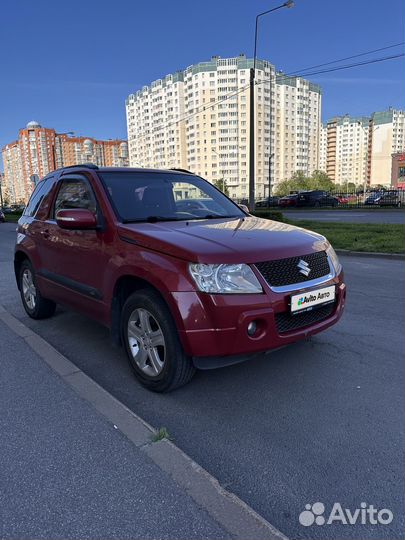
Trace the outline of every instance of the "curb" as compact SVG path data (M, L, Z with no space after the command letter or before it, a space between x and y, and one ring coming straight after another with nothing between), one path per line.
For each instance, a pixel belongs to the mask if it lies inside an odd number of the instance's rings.
M370 252L366 252L356 251L341 249L334 249L338 255L346 256L371 257L384 258L394 260L401 260L405 259L405 254L397 253L390 253Z
M82 398L88 402L134 444L138 449L146 454L164 473L169 475L195 502L229 533L232 538L239 540L288 540L288 538L234 494L222 488L219 481L194 461L167 438L157 442L152 442L152 437L156 432L150 425L123 404L89 377L72 362L59 352L45 340L13 316L0 304L0 319L8 328L25 341L28 346Z

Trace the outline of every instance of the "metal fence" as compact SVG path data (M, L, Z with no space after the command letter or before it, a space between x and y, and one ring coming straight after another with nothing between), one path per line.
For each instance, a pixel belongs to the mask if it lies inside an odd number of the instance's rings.
M311 191L293 192L286 196L282 197L274 196L266 198L256 199L255 204L255 209L276 208L282 209L301 208L317 208L321 207L341 209L360 208L398 208L405 207L405 190L374 190L376 191L358 192L351 192L335 191L331 192ZM248 199L237 199L236 203L248 205Z

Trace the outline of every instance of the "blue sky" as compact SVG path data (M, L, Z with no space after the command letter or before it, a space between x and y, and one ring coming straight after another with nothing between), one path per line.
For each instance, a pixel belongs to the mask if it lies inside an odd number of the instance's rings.
M207 0L203 2L190 0L156 0L147 2L136 0L69 0L65 2L45 0L21 0L2 4L1 19L0 48L2 52L0 83L0 147L16 138L18 129L33 119L48 127L101 138L126 137L125 100L127 95L155 79L216 55L233 56L243 52L252 56L255 14L280 4L272 0ZM302 68L403 41L405 12L403 0L295 0L295 8L280 10L260 20L258 56L265 58L287 73ZM402 59L313 77L323 87L323 120L338 114L364 115L390 107L405 108L405 63ZM376 53L374 57L405 51L403 47Z

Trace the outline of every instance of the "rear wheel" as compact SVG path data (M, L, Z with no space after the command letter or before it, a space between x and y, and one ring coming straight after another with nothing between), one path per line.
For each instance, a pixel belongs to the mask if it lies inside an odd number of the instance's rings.
M156 392L168 392L185 384L190 381L196 371L191 360L184 352L178 337L177 330L169 309L159 295L151 290L145 289L132 294L126 301L122 311L121 324L122 337L130 363L138 380L147 388Z
M30 261L26 260L22 262L20 269L19 280L20 292L23 305L25 310L30 317L34 319L41 319L50 317L55 313L56 305L53 301L43 298L36 284L35 272Z

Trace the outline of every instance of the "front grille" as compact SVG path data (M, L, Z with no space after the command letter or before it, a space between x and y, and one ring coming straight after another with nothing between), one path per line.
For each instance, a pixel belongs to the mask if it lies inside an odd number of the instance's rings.
M278 313L275 317L278 333L281 334L309 326L322 321L332 315L336 304L334 303L309 311L293 315L289 312Z
M256 267L270 286L279 287L307 281L323 277L330 273L330 269L328 260L325 250L307 255L257 263ZM307 277L299 271L298 264L300 260L304 260L308 264L311 271Z

